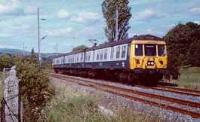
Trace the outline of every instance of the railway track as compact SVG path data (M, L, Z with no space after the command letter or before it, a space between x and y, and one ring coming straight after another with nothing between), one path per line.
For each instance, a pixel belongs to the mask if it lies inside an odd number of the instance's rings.
M152 89L156 90L169 92L174 93L180 94L183 95L187 95L196 97L200 97L200 91L187 89L174 87L165 86L161 86L149 87L138 85L137 86L139 87L148 89Z
M152 89L164 91L176 93L180 94L193 96L200 97L200 91L187 89L174 87L163 86L160 86L156 87L152 87Z
M159 107L163 109L169 110L183 114L189 115L194 118L200 118L200 112L198 111L193 110L196 109L200 109L200 103L195 102L186 100L159 95L155 94L147 93L131 89L103 83L97 82L95 82L90 79L76 77L52 73L51 76L60 79L65 80L69 82L77 83L77 84L81 85L98 89L102 91L108 92L114 94L127 98L131 100L136 101L153 106ZM160 88L158 87L157 87L158 89ZM172 91L173 90L169 91L172 92Z

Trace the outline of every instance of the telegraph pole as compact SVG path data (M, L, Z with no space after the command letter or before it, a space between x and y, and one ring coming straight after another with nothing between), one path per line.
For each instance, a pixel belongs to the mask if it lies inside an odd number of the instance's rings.
M38 57L39 67L40 69L41 64L41 60L40 47L40 17L39 13L40 15L39 11L40 13L39 8L37 8L37 14L38 28Z
M116 17L115 30L116 34L115 32L115 41L118 41L119 40L118 35L119 37L119 29L118 25L119 21L119 17L118 6L116 6Z

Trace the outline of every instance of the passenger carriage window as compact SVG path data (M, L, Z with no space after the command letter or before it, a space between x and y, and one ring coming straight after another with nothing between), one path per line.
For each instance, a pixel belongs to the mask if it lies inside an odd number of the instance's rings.
M89 55L87 51L85 58L85 61L88 61L88 55Z
M136 44L135 47L135 55L138 56L143 56L143 45L141 44Z
M121 58L125 58L126 54L126 47L128 46L125 45L123 46L122 47L122 51Z
M82 61L83 63L85 59L84 58L84 53L82 53Z
M101 50L100 55L100 60L103 60L103 50Z
M107 58L107 49L105 49L104 52L104 60L108 59Z
M120 58L120 46L118 46L116 52L116 58Z
M80 62L81 61L83 60L82 54L80 54L81 56Z
M95 55L96 55L95 51L93 51L92 60L93 61L95 61Z
M98 62L99 58L99 53L97 51L97 59L96 59Z
M88 56L88 61L90 61L90 53Z
M114 55L114 47L111 47L111 52L110 59L113 59Z

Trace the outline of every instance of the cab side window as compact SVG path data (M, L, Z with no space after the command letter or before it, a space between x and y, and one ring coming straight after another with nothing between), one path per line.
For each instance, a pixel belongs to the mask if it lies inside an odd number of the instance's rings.
M165 45L158 45L158 56L165 56Z
M135 55L138 56L143 56L143 45L141 44L136 44L135 47Z

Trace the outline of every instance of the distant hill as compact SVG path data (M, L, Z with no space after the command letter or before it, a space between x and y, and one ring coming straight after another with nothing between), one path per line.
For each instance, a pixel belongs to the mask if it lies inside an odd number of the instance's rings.
M3 54L18 55L23 55L24 54L29 55L30 53L31 52L21 50L19 49L12 49L4 48L0 48L0 52L1 56Z
M30 52L18 49L12 49L4 48L0 48L0 55L6 54L13 55L30 55L31 53ZM51 56L59 55L59 53L43 53L41 54L43 58L44 58L53 57Z

